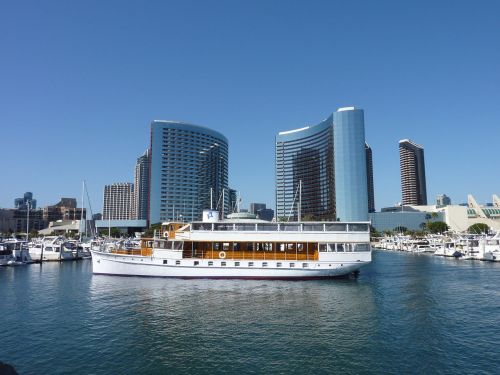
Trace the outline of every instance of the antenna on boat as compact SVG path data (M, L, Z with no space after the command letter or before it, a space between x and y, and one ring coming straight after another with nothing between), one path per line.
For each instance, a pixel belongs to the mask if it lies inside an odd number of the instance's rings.
M210 209L213 210L213 189L211 186L210 191Z

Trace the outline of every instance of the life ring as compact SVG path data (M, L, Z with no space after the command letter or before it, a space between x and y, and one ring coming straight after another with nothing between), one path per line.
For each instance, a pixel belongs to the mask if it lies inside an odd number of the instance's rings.
M226 253L224 251L220 251L219 254L219 258L221 259L225 259L226 257Z

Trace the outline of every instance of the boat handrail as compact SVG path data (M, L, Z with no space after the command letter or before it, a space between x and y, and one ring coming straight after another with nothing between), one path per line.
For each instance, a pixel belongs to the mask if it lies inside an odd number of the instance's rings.
M342 233L349 232L370 232L370 227L368 222L347 223L335 222L323 222L291 223L252 223L244 222L240 223L222 222L209 223L205 222L194 222L191 226L191 232L221 231L270 232L340 232Z

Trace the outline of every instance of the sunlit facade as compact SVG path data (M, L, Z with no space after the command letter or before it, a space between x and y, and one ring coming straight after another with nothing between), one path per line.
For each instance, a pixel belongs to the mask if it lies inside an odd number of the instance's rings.
M229 200L228 179L228 141L222 134L207 128L182 122L166 121L153 121L151 125L151 165L150 204L149 211L151 224L167 221L183 221L190 222L196 220L201 220L203 210L212 207L226 214Z

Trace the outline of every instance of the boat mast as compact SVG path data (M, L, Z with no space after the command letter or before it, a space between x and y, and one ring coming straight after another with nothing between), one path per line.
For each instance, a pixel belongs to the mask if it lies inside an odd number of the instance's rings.
M225 190L223 187L222 192L222 205L221 216L221 220L224 220L224 216L225 202Z
M299 180L299 195L298 212L298 222L302 221L301 220L301 212L302 206L301 202L302 186L302 180Z
M79 240L81 243L82 239L82 232L81 223L83 219L83 214L84 200L84 196L85 184L83 180L82 182L82 193L81 206L81 210L79 230ZM86 229L86 224L85 227Z

